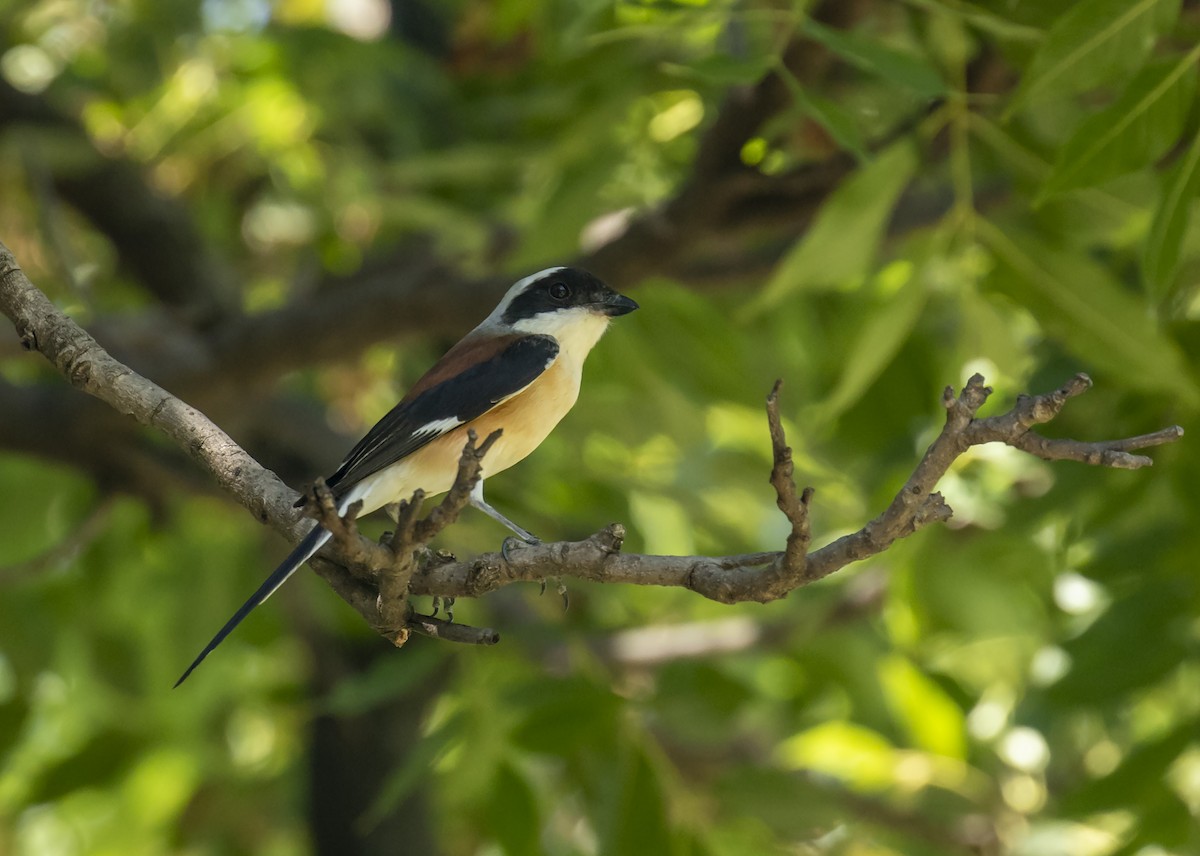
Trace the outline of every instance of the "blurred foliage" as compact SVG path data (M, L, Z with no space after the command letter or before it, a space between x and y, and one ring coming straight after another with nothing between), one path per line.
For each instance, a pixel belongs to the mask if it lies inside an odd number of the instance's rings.
M46 129L18 128L0 136L0 234L37 282L82 320L155 309L104 238L70 209L47 210L39 176L103 154L139 162L157 191L187 207L208 242L237 269L240 305L254 313L302 296L315 273L352 273L372 254L421 234L466 271L518 273L577 254L585 228L607 214L663 203L680 187L727 90L778 68L788 39L831 53L840 70L819 87L789 77L789 106L742 148L745 164L773 176L847 150L859 164L767 275L746 275L705 293L663 278L614 285L637 296L644 310L619 322L591 359L579 407L533 458L490 484L492 501L545 538L571 538L625 520L633 551L729 553L778 547L787 533L769 492L763 397L780 374L800 478L816 487L817 543L858 527L887 503L938 428L940 389L982 370L1003 404L1087 370L1098 383L1048 430L1057 435L1101 440L1189 422L1197 409L1200 136L1196 94L1200 11L1181 0L919 0L867 3L852 30L808 20L804 3L466 0L431 5L375 0L207 0L203 3L0 0L0 75L82 121L94 152ZM365 833L418 788L431 796L439 845L447 854L925 854L998 852L1036 856L1181 856L1200 852L1200 457L1191 441L1156 451L1154 471L1122 472L1039 462L1006 449L972 449L942 484L956 520L775 604L722 607L681 591L572 584L569 612L553 597L515 589L456 607L459 620L499 627L504 645L467 651L417 640L316 698L305 692L320 635L369 640L369 631L322 586L302 576L245 624L181 691L167 690L183 666L283 551L229 503L183 496L156 516L135 499L114 499L63 466L6 454L0 472L0 853L34 856L312 852L303 797L312 717L363 713L446 674L414 754L387 759L394 772L359 819ZM367 427L448 342L415 341L372 348L358 364L316 368L296 385L328 400L331 420L351 432ZM497 546L497 527L472 514L444 538L461 555ZM913 188L945 201L944 213L917 223L897 222L898 200ZM97 536L50 563L25 564L69 539L98 508L106 516ZM13 383L55 382L28 358L5 351L0 370ZM973 67L991 62L1004 70L996 91L967 91ZM878 142L924 113L914 131L881 148Z

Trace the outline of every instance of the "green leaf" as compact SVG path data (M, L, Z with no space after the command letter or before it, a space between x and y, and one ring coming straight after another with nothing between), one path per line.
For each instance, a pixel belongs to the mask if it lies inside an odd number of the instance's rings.
M1200 55L1200 46L1181 59L1154 63L1141 71L1113 104L1085 120L1061 149L1052 172L1035 201L1039 203L1049 196L1070 189L1097 184L1151 163L1167 151L1177 140L1194 100L1197 79L1196 62Z
M1170 27L1178 15L1179 0L1085 0L1073 6L1051 26L1042 45L1032 58L1008 110L1008 115L1032 103L1056 96L1070 95L1120 77L1141 65L1153 46L1156 36Z
M1191 407L1200 402L1200 393L1177 345L1158 329L1147 306L1119 284L1105 268L1079 253L1068 253L1025 233L1010 237L981 217L977 222L978 236L1002 264L990 282L1025 306L1046 329L1074 353L1092 365L1124 380L1133 388L1176 397Z
M498 769L490 791L490 800L488 808L489 829L506 853L518 856L540 852L539 833L542 826L534 793L526 778L508 763L503 763Z
M1138 821L1134 835L1119 849L1112 852L1110 856L1141 856L1145 854L1158 852L1195 853L1198 833L1194 809L1177 794L1169 790L1161 794L1161 798L1137 815Z
M1156 211L1142 258L1142 271L1148 293L1160 301L1169 296L1174 275L1178 265L1183 239L1188 223L1192 202L1200 191L1200 133L1196 133L1185 155L1167 177L1162 199Z
M936 754L960 760L966 758L966 721L962 710L939 685L924 674L906 658L897 653L881 659L878 668L880 681L893 714L915 746Z
M779 62L776 71L787 87L798 108L806 115L821 125L842 148L852 152L861 161L866 161L869 157L858 122L848 110L833 100L824 98L806 89L784 63Z
M1088 782L1065 797L1061 811L1068 817L1084 817L1102 812L1145 807L1143 802L1158 797L1157 792L1170 789L1165 777L1168 770L1195 739L1200 721L1193 717L1165 735L1137 746L1121 761L1120 765L1104 776Z
M836 385L813 414L813 421L820 424L833 419L855 404L886 368L909 337L926 303L927 292L922 283L913 275L914 267L910 261L892 263L881 273L881 277L902 277L900 288L885 299L863 308L857 332L846 353Z
M1160 629L1174 627L1191 620L1193 595L1190 584L1155 585L1118 599L1080 635L1063 645L1071 663L1071 669L1047 691L1047 697L1056 703L1083 707L1101 704L1107 699L1155 685L1177 670L1189 657L1187 643ZM1144 649L1123 643L1132 635L1144 637L1155 633L1159 635L1154 646Z
M437 646L410 646L402 657L386 657L375 660L367 670L339 682L329 694L316 705L317 709L325 713L342 716L359 715L386 703L407 692L420 683L435 680L431 677L436 669L444 668L445 658Z
M860 69L888 81L905 87L924 97L933 98L945 95L947 87L936 68L919 55L896 49L857 34L826 27L810 19L805 22L803 29L805 35L819 42Z
M736 57L724 52L720 52L686 64L664 63L661 69L668 74L692 80L699 80L712 85L729 86L754 84L770 71L774 61L772 56L752 54Z
M665 796L661 785L659 772L642 747L634 745L626 747L621 761L618 786L615 790L608 823L601 830L603 845L600 852L617 854L640 853L671 854L673 850L670 826L667 816Z
M513 698L537 698L535 703L526 702L527 718L514 730L513 739L516 744L530 751L557 755L570 751L583 740L595 747L614 745L621 702L611 693L582 677L559 681L538 680L535 684L514 687Z
M752 312L770 308L786 297L805 288L838 286L853 282L868 274L873 264L875 252L897 199L910 180L917 166L916 148L909 141L901 141L892 146L845 181L825 202L808 231L788 252L778 265L760 296L751 306Z
M404 799L428 781L430 771L438 760L462 733L463 713L456 713L443 723L439 729L416 743L408 754L399 759L398 765L385 779L371 805L366 808L359 820L362 830L370 831L380 824Z
M794 98L802 111L821 126L842 148L851 152L861 161L868 160L868 153L858 123L850 112L833 100L823 98L812 92L797 88L793 93Z
M845 782L856 790L867 792L885 790L893 783L896 755L894 747L883 735L862 725L842 720L835 720L822 723L789 737L779 745L777 752L779 762L784 768L800 769L827 775Z

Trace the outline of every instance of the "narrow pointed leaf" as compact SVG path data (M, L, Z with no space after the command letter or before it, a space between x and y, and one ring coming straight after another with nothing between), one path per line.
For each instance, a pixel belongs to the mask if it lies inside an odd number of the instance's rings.
M1169 296L1181 253L1182 245L1193 201L1200 192L1200 133L1197 133L1183 158L1167 177L1162 199L1156 211L1142 259L1142 271L1147 291L1159 301Z
M860 129L852 114L833 100L820 97L814 93L802 90L798 90L793 93L800 108L826 131L840 147L851 152L861 161L866 161L869 155Z
M1095 185L1120 175L1148 165L1168 151L1177 141L1193 103L1196 91L1198 47L1186 56L1170 61L1154 63L1141 71L1113 104L1084 121L1061 150L1051 174L1039 194L1038 201L1043 201L1051 195L1075 188Z
M1057 20L1047 33L1044 42L1032 58L1008 111L1009 115L1027 105L1051 97L1074 94L1120 77L1141 65L1152 48L1157 35L1171 26L1179 11L1179 0L1082 0Z
M917 54L899 50L854 33L836 30L810 20L804 24L804 33L860 69L911 90L919 95L933 99L946 93L947 87L937 69L925 59Z
M1105 268L1079 253L1066 252L1029 234L1008 235L981 217L977 225L979 237L1000 264L989 282L1027 308L1046 331L1089 365L1123 379L1125 383L1148 392L1173 395L1190 407L1200 403L1200 392L1176 343L1156 325L1148 306L1122 287Z
M917 152L910 142L903 141L894 145L847 179L825 203L809 230L788 252L778 266L752 309L760 311L776 304L788 295L805 288L838 286L866 275L873 265L874 254L899 195L908 184L917 166Z
M922 283L910 274L907 282L888 299L865 308L856 334L847 351L840 375L834 388L821 404L813 417L813 421L819 423L835 418L858 402L862 396L881 375L910 336L926 302L927 293Z

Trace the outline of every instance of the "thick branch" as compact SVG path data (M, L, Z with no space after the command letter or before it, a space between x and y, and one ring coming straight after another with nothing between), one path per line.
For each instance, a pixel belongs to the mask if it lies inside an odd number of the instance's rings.
M12 320L24 348L41 352L71 384L143 424L155 427L212 473L217 482L262 522L269 522L289 534L295 533L295 516L288 511L294 493L260 465L204 415L110 356L91 336L60 311L26 278L9 249L0 243L0 310Z

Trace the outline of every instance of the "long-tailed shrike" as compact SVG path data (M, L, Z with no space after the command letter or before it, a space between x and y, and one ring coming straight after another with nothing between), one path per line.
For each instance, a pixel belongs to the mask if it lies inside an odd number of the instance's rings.
M638 309L638 303L613 291L594 275L576 268L552 267L516 282L488 317L445 354L365 436L326 481L341 515L356 501L362 500L361 516L409 497L419 488L429 496L449 490L455 480L468 429L473 428L482 439L498 428L504 430L484 459L483 469L487 477L511 467L532 452L573 406L578 396L584 360L606 329L611 318ZM175 684L180 685L200 663L257 605L262 603L326 543L332 534L318 523L215 636ZM538 539L486 503L479 479L470 502L528 542L536 543Z

